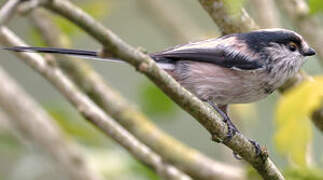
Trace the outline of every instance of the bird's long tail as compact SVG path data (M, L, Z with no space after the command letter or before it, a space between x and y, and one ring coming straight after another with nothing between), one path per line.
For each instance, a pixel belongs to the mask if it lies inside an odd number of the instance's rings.
M80 50L76 49L55 48L39 47L30 47L20 46L17 46L13 47L8 47L2 48L2 49L10 51L21 52L40 53L59 54L61 54L71 56L88 59L92 60L103 61L114 62L118 62L123 63L123 61L119 59L111 58L103 58L99 56L97 51ZM164 63L157 63L161 68L166 69L170 69L174 68L172 64ZM153 55L151 57L154 59Z
M8 47L2 48L2 49L10 51L21 52L40 53L56 54L60 54L72 56L93 60L103 61L118 62L124 62L119 59L109 58L103 58L98 56L98 52L96 51L81 50L73 49L57 48L37 47L30 47L20 46L17 46L13 47Z

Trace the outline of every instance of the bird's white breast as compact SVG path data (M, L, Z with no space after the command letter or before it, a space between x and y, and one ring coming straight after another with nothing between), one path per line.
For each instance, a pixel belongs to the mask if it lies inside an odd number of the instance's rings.
M213 64L187 61L178 64L177 66L184 66L182 67L176 67L177 71L172 74L183 86L203 100L212 100L219 104L228 104L247 103L256 101L265 97L281 85L280 80L274 80L268 76L268 73L264 69L251 71L243 71L225 68Z

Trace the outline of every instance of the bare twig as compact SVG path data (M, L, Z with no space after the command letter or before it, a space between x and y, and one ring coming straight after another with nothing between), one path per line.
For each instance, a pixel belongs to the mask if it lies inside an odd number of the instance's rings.
M5 24L6 23L11 19L14 14L14 12L16 9L18 5L21 1L22 0L9 0L1 7L0 12L0 26Z
M211 134L213 138L224 139L227 133L227 129L219 114L218 114L182 87L164 71L159 68L155 63L155 62L148 57L124 42L113 33L84 12L67 1L57 0L53 1L50 1L44 6L65 17L79 26L103 44L105 48L113 55L126 61L131 64L153 81L157 85L170 97L177 103L198 120ZM253 145L242 134L238 134L233 137L231 141L224 143L229 147L254 166L263 177L267 179L284 179L270 159L264 161L256 155Z
M140 142L123 128L109 117L95 104L85 95L80 92L75 86L60 70L55 64L55 61L50 59L46 60L42 58L39 54L21 53L14 53L18 56L27 64L39 72L53 84L87 119L97 127L124 147L138 159L151 167L162 177L166 179L190 179L189 177L178 170L174 167L166 163L155 153L146 146ZM8 46L27 46L19 38L8 29L3 26L0 30L0 36L1 42Z
M85 92L99 105L109 114L123 126L140 140L155 151L164 159L196 179L244 179L244 172L241 168L234 167L217 162L209 158L197 151L192 149L177 141L163 132L153 124L149 119L136 109L114 90L110 88L98 74L90 67L82 61L79 61L69 57L63 56L58 56L59 64L65 72L69 74L74 81ZM34 10L31 15L31 18L36 27L49 45L53 47L64 47L64 43L61 38L62 35L56 27L47 16L47 14L38 10Z
M71 179L78 180L96 180L103 179L94 171L88 166L88 164L84 158L79 152L80 152L76 145L71 142L66 140L63 133L56 124L54 120L25 92L17 84L12 78L10 78L4 70L0 67L0 83L4 85L0 90L0 105L6 112L6 113L12 117L10 123L12 127L18 130L20 136L38 146L50 155L54 160L55 158L57 164Z
M258 24L263 28L270 28L279 27L280 25L278 14L278 9L277 11L276 5L274 0L250 0L250 4L252 5L254 12L255 10L256 15L254 16Z
M152 18L157 23L170 34L172 38L181 43L196 40L207 33L207 32L192 22L192 20L188 18L180 7L175 6L174 3L170 4L163 0L137 0L137 3L145 13L149 15L148 17Z
M212 18L213 20L218 26L223 34L229 34L242 32L246 32L252 30L258 29L258 27L254 21L243 8L233 14L228 11L230 11L225 0L199 0L199 1L203 7L209 14Z

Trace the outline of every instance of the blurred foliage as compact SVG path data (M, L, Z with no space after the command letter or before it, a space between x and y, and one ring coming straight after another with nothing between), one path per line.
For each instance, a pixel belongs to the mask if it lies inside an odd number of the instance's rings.
M132 169L136 172L140 174L145 175L145 177L149 180L160 180L161 178L154 172L149 168L141 163L142 162L137 161L132 164Z
M93 126L81 117L79 116L77 117L67 110L60 108L56 105L52 105L54 106L47 106L46 110L47 110L50 115L56 120L59 125L66 133L66 134L70 135L75 138L79 141L88 145L96 146L100 146L104 144L107 140L105 136Z
M104 17L106 16L109 11L109 3L106 1L94 0L96 1L86 1L78 3L78 6L83 10L91 15L94 19L99 20ZM61 30L68 35L73 35L77 32L79 32L79 28L72 23L67 20L66 19L59 16L53 16L54 20Z
M17 138L10 134L6 133L1 133L0 131L0 149L12 149L16 150L20 149L21 145L21 144L18 140Z
M323 76L315 77L313 81L307 81L300 84L299 86L292 89L286 93L284 97L279 100L276 111L276 122L277 130L274 138L277 149L283 154L288 155L291 159L297 165L301 167L306 167L306 157L307 147L312 139L312 128L310 120L308 118L311 114L320 104L323 99Z
M227 0L223 2L227 5L230 15L231 14L238 14L236 13L240 14L241 10L241 8L243 8L246 2L246 0Z
M107 179L112 180L129 180L127 179L136 180L159 180L159 177L149 168L131 157L128 152L125 151L118 148L103 149L101 148L90 148L86 150L87 157L88 155L88 160L92 167L104 175Z
M110 6L109 5L109 1L106 1L96 0L94 1L87 1L79 2L78 4L80 8L88 13L93 17L98 20L99 20L107 16L109 11ZM53 20L59 27L61 31L65 33L65 34L58 38L63 38L63 42L66 42L68 47L70 46L70 42L69 42L67 37L75 35L79 32L80 32L79 28L72 23L67 20L66 19L59 16L52 16ZM34 45L39 46L46 46L45 42L44 41L42 37L41 39L39 32L34 28L33 27L29 33L31 38Z
M254 168L249 165L246 167L247 174L246 172L247 176L247 179L250 180L259 180L263 178L259 175L259 174Z
M283 173L286 178L286 180L322 180L323 178L323 171L322 169L312 168L293 168L289 169L285 169Z
M168 115L172 114L176 112L176 107L174 103L158 88L153 84L150 82L146 82L141 86L140 87L140 97L142 108L144 112L150 115Z
M282 173L286 180L322 180L323 178L323 171L322 169L314 168L288 168L282 171ZM256 170L250 166L248 166L247 169L247 174L248 180L257 180L262 179L262 178Z
M323 11L323 1L321 0L308 0L308 3L310 8L310 12L311 14L322 13Z
M252 103L248 104L235 104L230 106L230 109L234 116L236 113L237 118L241 118L248 121L256 120L257 114L256 108L256 104L255 103Z
M32 27L29 32L29 36L27 37L30 37L31 41L34 46L45 47L46 45L45 41L44 40L40 35L36 28Z

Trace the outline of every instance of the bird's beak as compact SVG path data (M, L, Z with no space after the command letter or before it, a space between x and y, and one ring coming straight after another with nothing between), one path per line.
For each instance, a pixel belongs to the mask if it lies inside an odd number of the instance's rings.
M316 54L315 50L314 49L309 47L309 48L306 49L303 53L304 56L312 56Z

